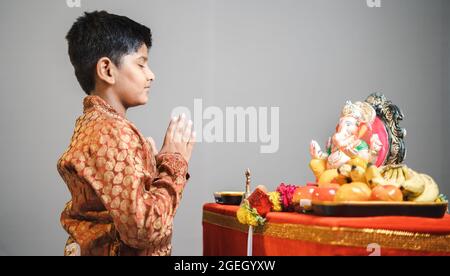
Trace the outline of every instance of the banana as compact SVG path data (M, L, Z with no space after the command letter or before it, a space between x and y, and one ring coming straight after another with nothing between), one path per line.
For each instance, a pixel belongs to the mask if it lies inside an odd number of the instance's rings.
M397 178L397 182L400 187L404 184L405 180L406 180L403 172L402 167L398 168L397 169L397 174L398 172Z
M392 168L393 172L391 176L390 180L394 182L397 180L398 172L398 170L397 169L393 169Z
M404 181L402 177L404 175L401 171L401 166L397 165L387 165L381 170L384 170L384 173L383 178L385 179L385 183L381 185L392 185L397 187L400 188L401 186L400 182Z
M416 202L433 202L438 198L439 194L439 188L435 181L429 176L425 174L419 174L419 176L423 179L425 183L425 187L423 192L420 195L416 197L409 197L408 200Z
M339 174L337 170L338 169L330 169L325 171L320 175L319 182L318 180L319 188L321 185L319 184L327 184L332 183L337 177L338 179Z
M352 182L361 182L366 183L365 170L364 168L357 166L352 166L351 173L350 171L350 176L352 180Z
M405 193L408 197L416 197L420 195L424 192L425 186L425 179L418 174L414 174L413 176L404 182L402 186Z
M385 179L383 177L380 172L381 170L374 165L372 163L367 169L365 173L365 177L367 182L371 188L372 188L379 185L385 185L387 184Z
M384 179L389 180L392 176L393 171L389 168L386 168L384 175L383 174Z
M402 167L400 167L396 169L398 173L398 177L396 178L403 177L404 177L404 173L403 172Z
M353 157L353 158L349 160L346 164L350 164L349 165L363 168L365 171L368 166L368 161L362 158L358 157Z
M405 164L403 167L402 165L402 169L405 179L406 180L407 180L411 178L411 174L409 173L409 169Z
M350 177L350 173L352 169L351 165L347 164L344 164L342 165L337 169L339 174L345 177Z
M309 164L310 167L314 174L317 180L318 179L319 179L322 174L326 169L326 164L328 162L324 159L312 159Z
M414 169L408 168L408 170L409 174L413 176L415 174L420 174L418 172L413 170Z
M398 182L397 184L397 179L398 171L396 169L392 168L391 170L392 172L389 179L387 181L389 185L393 185L397 187L399 187Z
M350 177L346 177L340 174L339 174L337 178L335 180L336 183L340 185L351 183L351 179Z
M376 165L370 164L365 173L366 179L370 185L372 183L369 183L370 180L377 177L381 177L380 169L375 166Z
M337 170L337 171L339 175L336 179L336 182L341 185L346 184L352 182L350 177L351 167L349 164L343 164L345 165L341 165Z

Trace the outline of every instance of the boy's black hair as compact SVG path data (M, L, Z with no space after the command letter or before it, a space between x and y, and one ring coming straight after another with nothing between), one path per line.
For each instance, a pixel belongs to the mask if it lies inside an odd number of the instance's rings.
M75 74L83 90L88 94L95 89L95 75L96 65L99 59L103 57L108 57L116 66L120 66L121 58L125 55L135 52L144 44L150 49L152 42L151 30L147 27L136 22L126 17L107 13L106 11L95 11L89 13L87 12L82 16L78 18L69 31L66 36L68 43L68 50L71 62L74 67Z

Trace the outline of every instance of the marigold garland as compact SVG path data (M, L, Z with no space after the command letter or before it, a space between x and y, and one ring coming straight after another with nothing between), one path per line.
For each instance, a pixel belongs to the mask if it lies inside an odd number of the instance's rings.
M237 217L238 221L242 224L245 224L251 226L255 226L263 225L265 222L265 218L261 217L258 213L255 208L251 208L247 199L241 205L237 212Z
M272 209L272 211L276 212L280 212L282 211L281 200L280 193L276 192L268 192L269 198L273 206Z

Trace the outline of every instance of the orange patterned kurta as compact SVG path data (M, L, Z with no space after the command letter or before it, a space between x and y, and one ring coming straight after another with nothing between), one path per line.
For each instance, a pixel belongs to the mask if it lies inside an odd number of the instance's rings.
M149 143L132 123L118 115L116 111L101 98L97 96L87 96L84 100L84 114L77 119L74 133L69 147L59 160L57 165L58 171L70 190L73 199L68 202L61 216L61 223L70 236L65 254L70 254L70 250L80 249L80 255L170 255L173 219L181 198L185 184L189 176L187 172L187 162L179 153L167 153L154 156Z

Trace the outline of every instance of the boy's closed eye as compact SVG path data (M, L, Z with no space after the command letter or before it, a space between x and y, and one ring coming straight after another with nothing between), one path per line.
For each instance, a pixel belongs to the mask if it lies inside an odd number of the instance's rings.
M147 57L142 56L138 58L138 65L142 68L143 68L147 65L147 61L148 61Z

